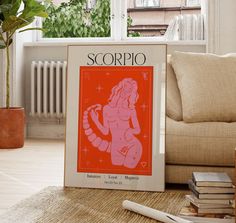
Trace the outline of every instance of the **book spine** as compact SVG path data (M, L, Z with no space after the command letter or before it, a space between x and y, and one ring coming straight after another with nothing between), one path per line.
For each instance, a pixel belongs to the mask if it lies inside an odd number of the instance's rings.
M192 180L195 185L197 185L197 182L193 171L192 176Z
M219 208L221 209L215 208L200 208L195 205L196 204L190 203L190 206L199 214L233 214L234 211L233 208Z
M191 180L188 182L189 188L195 196L199 199L200 199L199 193L196 191Z

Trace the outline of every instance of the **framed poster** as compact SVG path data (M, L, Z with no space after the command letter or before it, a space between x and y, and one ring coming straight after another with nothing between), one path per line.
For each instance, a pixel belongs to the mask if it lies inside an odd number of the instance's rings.
M138 44L110 44L88 45L68 46L67 105L66 136L65 175L65 186L95 188L158 191L164 191L164 164L165 132L165 77L166 55L166 45Z

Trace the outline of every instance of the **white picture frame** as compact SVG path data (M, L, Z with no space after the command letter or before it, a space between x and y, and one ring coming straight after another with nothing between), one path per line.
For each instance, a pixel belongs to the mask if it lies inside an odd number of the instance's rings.
M66 127L65 169L64 186L69 187L101 188L110 189L151 191L164 191L165 185L165 81L167 46L164 44L102 44L90 45L74 45L68 46L67 94ZM111 106L112 100L105 102L115 91L117 86L122 86L115 106ZM101 136L108 137L109 146L105 147ZM122 114L118 101L124 108L124 116L119 116ZM136 114L136 119L139 125L136 125L132 114ZM102 104L95 108L94 100ZM141 104L141 100L149 102L145 109L145 103ZM135 104L131 109L127 103ZM136 97L131 100L132 91ZM101 162L96 160L100 156L102 157ZM151 86L150 90L142 86ZM98 92L103 92L104 96L100 96ZM117 129L115 130L113 123L116 123ZM108 134L102 135L103 130ZM103 86L96 85L96 81ZM107 120L107 127L104 120ZM124 131L125 128L131 131ZM144 134L145 131L151 134ZM120 137L118 142L116 137ZM117 85L112 84L114 81ZM148 96L148 92L152 92ZM142 113L141 105L144 113ZM107 132L104 129L106 126ZM139 128L140 131L135 131Z

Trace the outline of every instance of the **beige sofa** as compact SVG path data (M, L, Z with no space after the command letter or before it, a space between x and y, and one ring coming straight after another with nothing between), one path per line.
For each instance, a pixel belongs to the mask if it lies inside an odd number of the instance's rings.
M182 95L179 86L184 87L182 82L184 78L180 75L176 78L176 73L173 68L173 62L168 61L167 68L167 106L166 129L166 183L186 183L188 179L190 179L193 171L212 171L227 172L233 180L234 178L234 150L236 147L236 122L232 121L228 122L224 121L192 121L194 122L184 121L184 108L186 111L186 100L193 100L193 105L200 106L194 103L195 98L191 99L191 95L183 95L183 91L186 94L191 94L193 87L190 86L189 92L182 89ZM189 66L190 61L186 61L188 63L183 65L183 71L181 66L174 69L179 72L191 72L190 70L197 66L193 64L193 67ZM210 107L214 106L217 102L219 95L215 100L213 93L212 105L206 103L204 95L201 95L205 105L200 105L205 107L207 113ZM181 62L189 59L184 55L180 55L181 58L176 60L174 64L179 66ZM208 71L208 67L199 67L198 69L204 69ZM198 110L198 107L193 107L192 111ZM235 103L236 105L236 95L234 95ZM221 111L218 116L224 113L226 113ZM203 71L198 70L198 74ZM193 54L193 63L195 62ZM201 87L200 91L203 89L202 84ZM232 72L236 72L234 68ZM236 89L236 81L234 85ZM226 97L223 101L228 99ZM185 101L183 102L183 97Z

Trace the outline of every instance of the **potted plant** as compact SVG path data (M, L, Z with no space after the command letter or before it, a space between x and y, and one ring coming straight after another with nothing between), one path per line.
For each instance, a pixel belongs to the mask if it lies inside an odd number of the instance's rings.
M27 26L33 22L36 16L43 17L47 17L46 9L43 4L35 0L2 0L0 3L0 49L5 50L6 68L6 73L5 71L6 79L6 101L5 103L6 107L0 109L0 148L19 148L23 147L24 143L24 127L25 119L24 108L18 107L10 107L10 66L11 64L10 47L13 42L13 36L17 30L21 29L20 33L29 30L38 29L40 28L29 28L22 30L22 28Z

